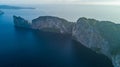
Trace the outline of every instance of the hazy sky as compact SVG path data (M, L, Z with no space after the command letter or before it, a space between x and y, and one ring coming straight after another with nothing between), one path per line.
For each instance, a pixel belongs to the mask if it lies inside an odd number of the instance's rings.
M96 5L120 5L120 0L0 0L0 4L83 4Z

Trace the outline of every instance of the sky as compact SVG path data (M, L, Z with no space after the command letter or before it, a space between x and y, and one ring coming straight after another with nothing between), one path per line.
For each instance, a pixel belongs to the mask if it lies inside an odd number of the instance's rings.
M0 0L0 4L79 4L92 5L120 5L120 0Z

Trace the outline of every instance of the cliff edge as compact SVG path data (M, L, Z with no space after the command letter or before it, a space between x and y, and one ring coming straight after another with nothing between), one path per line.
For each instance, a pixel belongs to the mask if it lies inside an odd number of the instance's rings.
M88 19L84 17L77 19L79 20L75 23L70 22L62 18L55 17L51 16L42 16L32 20L33 21L29 22L23 18L14 16L14 22L15 26L26 28L28 28L40 30L46 31L59 33L66 34L71 34L71 37L72 35L74 39L81 43L85 46L89 48L98 53L100 53L106 55L110 60L111 58L112 64L113 62L114 67L120 67L120 49L119 51L120 45L119 47L120 41L119 43L120 37L119 38L120 28L119 30L120 26L119 24L117 24L107 21L100 21L93 19Z

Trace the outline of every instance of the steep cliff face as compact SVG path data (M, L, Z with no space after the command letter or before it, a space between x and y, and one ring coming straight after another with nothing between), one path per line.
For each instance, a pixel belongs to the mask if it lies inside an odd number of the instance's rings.
M80 18L77 22L73 28L72 34L76 39L76 40L80 42L85 46L92 49L93 50L97 52L99 52L105 54L105 55L110 57L109 49L109 45L107 41L103 38L102 37L99 32L100 31L97 31L94 27L90 25L90 23L89 19L85 18ZM95 22L96 22L96 20L92 20Z
M73 32L72 34L76 39L77 40L87 47L90 48L95 51L99 52L107 56L111 59L114 66L115 67L120 67L120 44L119 46L120 42L119 43L120 39L120 25L109 21L99 21L94 19L80 18L77 22L73 28Z
M110 54L114 67L120 67L120 25L118 24L112 23L114 22L106 21L98 21L94 23L92 21L91 24L92 26L99 31L101 36L109 42L109 51L111 55Z
M114 22L106 21L100 21L96 23L93 24L95 25L92 25L93 27L99 31L103 38L107 40L109 43L110 48L112 56L113 55L117 54L115 53L120 53L120 48L119 50L120 46L119 43L120 45L120 25L118 24L112 23Z
M53 32L64 33L69 33L67 34L71 33L72 29L73 23L69 22L66 20L61 18L49 16L44 16L40 17L36 19L32 20L32 29L37 29L47 31Z
M119 39L120 41L119 33L120 35L120 26L119 24L115 24L107 21L100 21L93 19L89 19L82 17L84 18L77 19L79 20L75 23L68 22L67 20L61 18L49 16L43 16L36 19L32 20L32 22L30 23L26 20L20 17L18 17L14 16L14 22L15 26L28 28L41 30L46 31L52 32L72 34L73 38L84 45L85 46L95 51L96 52L101 53L109 57L113 63L114 67L120 67L120 51L119 47L120 49L119 43L120 45Z
M27 28L31 28L31 23L28 22L28 21L21 17L13 16L14 20L14 22L15 26L20 27Z

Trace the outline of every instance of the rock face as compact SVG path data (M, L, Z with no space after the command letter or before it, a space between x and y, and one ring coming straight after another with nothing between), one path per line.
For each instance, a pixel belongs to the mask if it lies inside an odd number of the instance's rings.
M71 23L64 19L56 17L48 16L42 16L36 19L32 20L32 29L37 29L47 31L53 32L64 33L69 33L67 34L71 33L72 29L72 27L73 23Z
M107 21L100 21L93 19L89 19L82 17L84 18L77 19L79 20L75 23L68 22L67 20L61 18L49 16L42 16L36 19L32 20L32 22L30 23L26 20L20 17L18 17L14 16L14 20L15 26L28 28L41 30L46 31L60 33L64 34L68 33L66 34L71 34L73 36L73 40L74 39L81 43L85 46L93 50L98 53L101 53L105 55L110 58L114 66L115 67L120 67L120 45L119 47L120 41L119 43L120 39L119 35L120 33L120 26L119 24L115 24L111 22Z
M85 45L86 47L90 48L95 51L98 52L105 54L106 56L110 56L109 49L109 45L107 41L103 38L102 37L99 32L100 31L98 31L92 26L90 24L91 21L96 21L94 20L93 20L85 18L80 18L77 22L73 28L72 34L76 39L78 41Z
M0 10L0 15L4 14L5 13Z
M75 36L76 40L77 40L83 44L87 47L92 49L93 50L101 53L107 56L111 59L114 66L115 67L120 67L120 44L119 46L120 42L120 25L109 21L99 21L94 19L80 18L77 22L73 28L73 34L71 35Z
M20 17L13 16L14 20L14 22L15 26L20 27L27 28L31 28L31 23L30 23L26 20Z
M92 27L93 27L98 30L101 36L109 42L109 54L110 52L111 59L113 63L114 67L120 67L120 34L119 36L120 32L120 25L118 24L112 23L114 22L106 21L98 21L94 23L92 22L90 23Z

